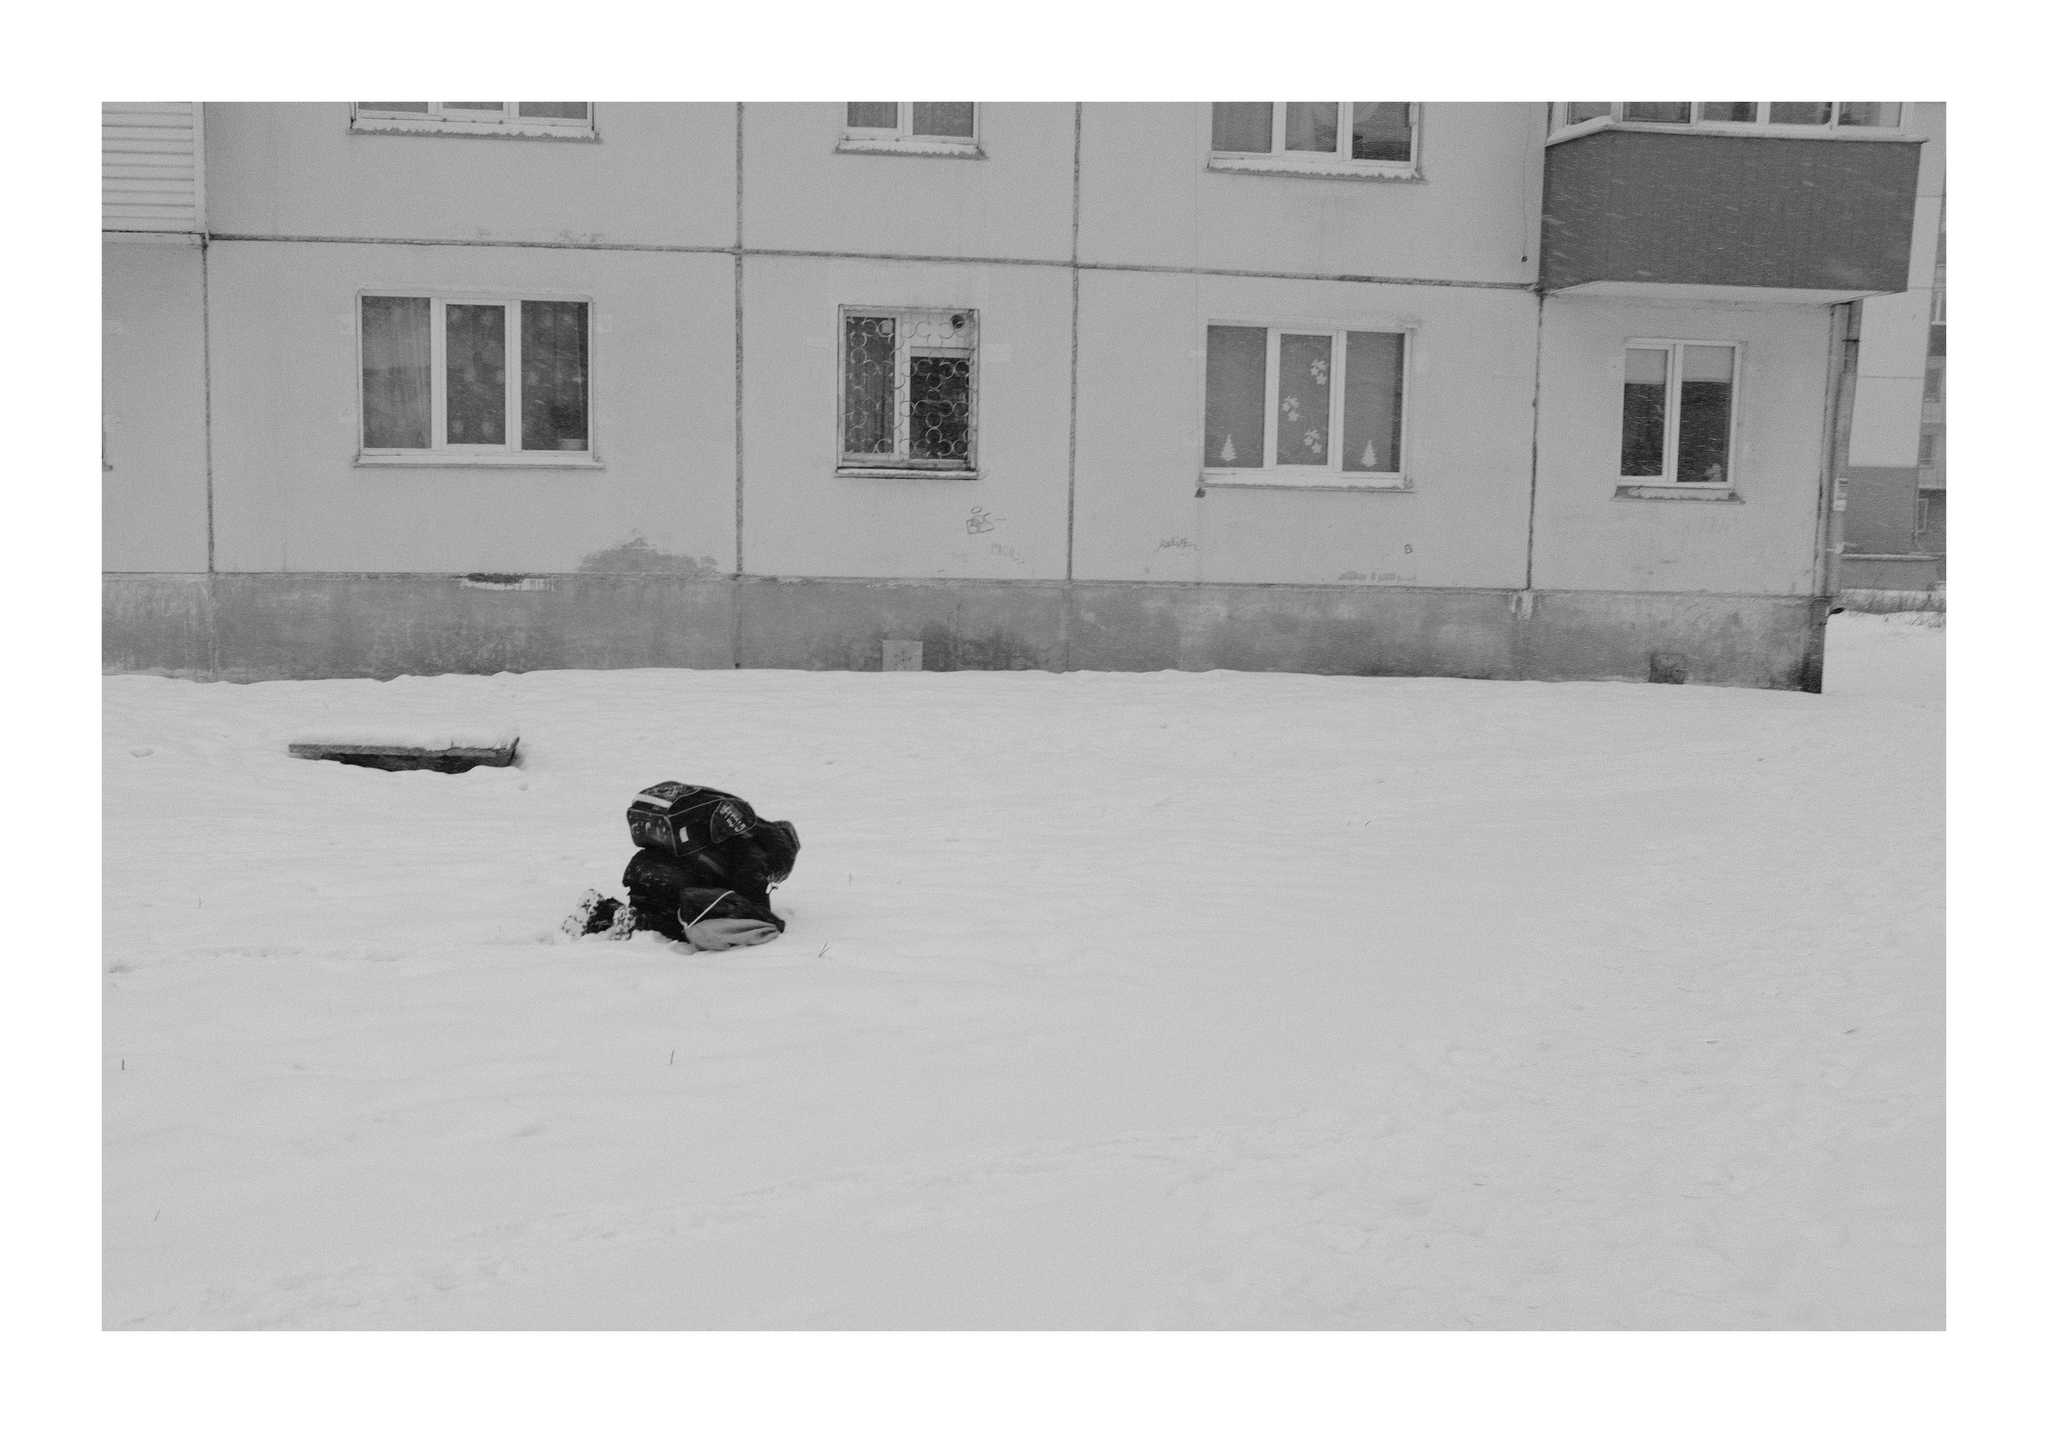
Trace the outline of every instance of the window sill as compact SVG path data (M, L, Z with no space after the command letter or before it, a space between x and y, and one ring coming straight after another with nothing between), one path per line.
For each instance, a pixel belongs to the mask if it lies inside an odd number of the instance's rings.
M1423 177L1416 164L1378 164L1284 159L1280 157L1230 157L1211 155L1206 166L1209 172L1272 175L1353 181L1410 183L1423 182Z
M597 142L599 137L593 128L523 122L492 123L449 121L435 119L369 118L351 118L349 132L353 134L409 134L491 139L526 139L577 142Z
M396 468L537 469L603 471L606 466L591 453L559 452L518 452L501 455L463 453L357 454L353 465L358 468Z
M918 479L946 480L979 480L984 474L978 469L947 469L841 466L835 470L834 476L840 478Z
M1242 471L1204 472L1200 480L1201 488L1251 488L1354 492L1405 493L1414 491L1412 484L1404 477L1393 475L1371 475L1336 481L1325 475L1307 475L1255 474Z
M1613 500L1682 501L1704 501L1742 504L1743 500L1732 486L1727 484L1704 484L1630 483L1624 482L1617 485Z
M835 152L842 154L887 155L934 158L985 159L986 155L977 141L895 140L844 138L836 145Z

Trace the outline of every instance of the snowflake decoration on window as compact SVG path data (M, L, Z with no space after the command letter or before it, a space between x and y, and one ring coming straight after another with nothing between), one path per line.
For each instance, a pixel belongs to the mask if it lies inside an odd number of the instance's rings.
M1300 420L1300 401L1298 397L1288 396L1282 400L1280 405L1282 413L1289 422L1296 422Z
M1318 386L1327 386L1330 367L1329 360L1319 358L1312 361L1309 366L1309 370L1314 380Z
M1320 432L1312 429L1306 432L1302 437L1303 446L1310 452L1319 457L1323 455L1324 449L1322 436Z

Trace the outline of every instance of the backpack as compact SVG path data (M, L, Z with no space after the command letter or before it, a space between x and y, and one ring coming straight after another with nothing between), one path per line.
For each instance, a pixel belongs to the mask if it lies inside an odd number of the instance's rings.
M746 801L728 792L668 780L641 791L627 809L628 828L637 850L622 876L638 924L678 940L693 941L687 929L700 920L760 922L782 932L786 923L769 908L769 891L789 877L801 846L793 823L763 820Z

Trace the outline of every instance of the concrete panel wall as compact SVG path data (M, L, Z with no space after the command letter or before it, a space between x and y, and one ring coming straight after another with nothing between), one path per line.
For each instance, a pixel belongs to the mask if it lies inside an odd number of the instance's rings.
M601 104L596 109L597 140L483 138L463 135L351 133L349 104L209 103L205 106L209 227L216 234L267 234L719 246L735 242L735 106L728 104Z
M1918 461L1925 387L1926 311L1925 294L1896 295L1904 315L1878 315L1876 349L1867 337L1861 345L1848 462L1859 467L1914 467ZM1920 370L1903 376L1863 372L1860 366L1862 354L1870 354L1874 362L1887 363L1887 349L1893 354L1908 347L1918 347ZM1870 301L1866 301L1864 332L1868 336L1873 329ZM1894 328L1918 336L1917 346L1893 333Z
M202 250L194 243L120 240L103 243L102 434L103 568L119 572L203 572L207 569L206 452Z
M265 574L171 579L110 578L104 588L107 669L241 681L578 668L715 667L731 665L734 586L728 581L656 576L561 577L502 587L450 577L297 576Z
M866 671L881 670L884 640L922 642L922 670L1065 670L1069 669L1068 614L1073 598L1063 583L1027 581L901 581L750 579L736 585L740 616L736 664L750 667Z
M1946 554L1946 503L1947 493L1945 489L1922 490L1920 497L1925 506L1924 524L1916 544L1921 551Z
M1211 136L1209 104L1090 104L1084 112L1082 142L1081 259L1092 262L1533 284L1537 271L1545 105L1433 103L1421 106L1418 181L1343 179L1212 172L1206 168Z
M1799 688L1818 680L1813 561L1827 367L1826 309L1559 298L1540 305L1533 292L1542 107L1426 105L1419 183L1209 173L1207 105L1088 106L1083 123L1082 261L1153 270L1069 269L1074 137L1070 105L987 105L982 160L836 154L838 105L747 106L747 246L867 251L853 259L673 251L734 241L732 106L600 106L597 143L348 134L346 105L210 106L220 231L519 243L216 241L209 254L216 577L111 577L107 587L108 666L239 678L637 665L869 667L889 637L923 641L928 668L1260 668L1322 672L1691 680ZM356 299L374 288L590 297L595 468L358 467ZM1404 493L1202 488L1203 330L1212 321L1408 328L1413 336ZM203 573L207 533L196 250L109 259L109 446L107 566L136 573ZM836 477L839 306L973 307L981 318L978 480ZM1734 503L1617 501L1621 350L1630 337L1733 339L1744 344ZM735 265L743 274L745 443L735 427ZM1416 279L1383 283L1179 271L1186 267ZM1531 512L1532 405L1541 391L1543 456ZM896 262L890 253L964 256L958 262Z
M1084 579L1519 587L1525 576L1535 363L1535 297L1526 293L1431 286L1379 285L1097 271L1082 274L1075 576ZM1201 492L1206 327L1224 321L1411 329L1413 346L1404 460L1412 492L1216 488Z
M1844 514L1841 534L1846 556L1857 553L1907 553L1915 550L1919 510L1918 470L1914 467L1870 467L1852 465L1846 476L1848 504Z
M1928 353L1928 333L1941 215L1945 192L1945 104L1917 103L1909 107L1909 123L1913 131L1929 136L1922 149L1914 205L1913 237L1907 291L1863 300L1858 349L1857 384L1848 460L1858 467L1917 466Z
M746 244L751 247L890 254L1026 258L1066 261L1072 248L1073 105L1052 103L987 103L980 106L982 159L836 152L844 127L844 103L749 103L745 109Z
M1071 289L1068 270L1013 265L935 265L749 256L746 260L746 568L749 573L802 576L1061 578L1065 572ZM981 353L978 480L838 477L838 307L858 305L966 307L978 312Z
M323 572L572 572L589 569L730 572L734 561L733 259L722 255L222 241L211 250L217 563L223 571ZM590 297L593 442L603 470L354 466L359 436L356 315L358 291L380 286L478 292L556 292Z
M1476 591L1098 583L732 579L712 581L661 575L571 577L493 589L449 577L111 576L104 585L107 667L234 680L569 668L762 666L822 670L877 670L886 639L922 641L925 670L1280 670L1322 674L1661 681L1819 690L1826 600L1631 593L1494 593Z
M1565 296L1545 300L1542 330L1540 450L1533 543L1533 585L1539 589L1804 594L1815 592L1816 523L1824 457L1829 317L1826 306L1654 305ZM1739 502L1653 501L1619 498L1623 351L1631 338L1732 340L1740 344L1732 472Z
M1116 670L1273 670L1334 674L1503 678L1518 673L1517 647L1521 634L1510 595L1485 592L1219 586L1092 584L1077 593L1071 649L1076 667Z
M1738 686L1817 692L1821 690L1828 600L1819 597L1787 599L1731 598L1716 594L1545 592L1534 596L1524 655L1524 670L1555 680L1602 680L1617 676L1642 681Z
M1931 553L1887 554L1863 554L1845 553L1839 563L1839 586L1845 593L1853 589L1899 592L1933 592L1946 583L1946 561L1944 556ZM1856 610L1870 610L1859 606Z

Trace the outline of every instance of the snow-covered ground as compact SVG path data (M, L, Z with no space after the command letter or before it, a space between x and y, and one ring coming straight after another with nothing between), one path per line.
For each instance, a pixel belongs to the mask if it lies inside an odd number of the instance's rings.
M1332 678L1273 674L596 672L233 685L116 677L105 682L104 1317L109 1328L1931 1328L1943 1323L1942 630L1851 614L1833 620L1825 696L1673 686ZM709 956L655 938L560 943L551 929L587 884L612 889L630 852L622 811L637 788L670 776L735 790L803 834L780 942ZM482 728L520 731L521 765L448 777L288 759L286 739L310 728Z

